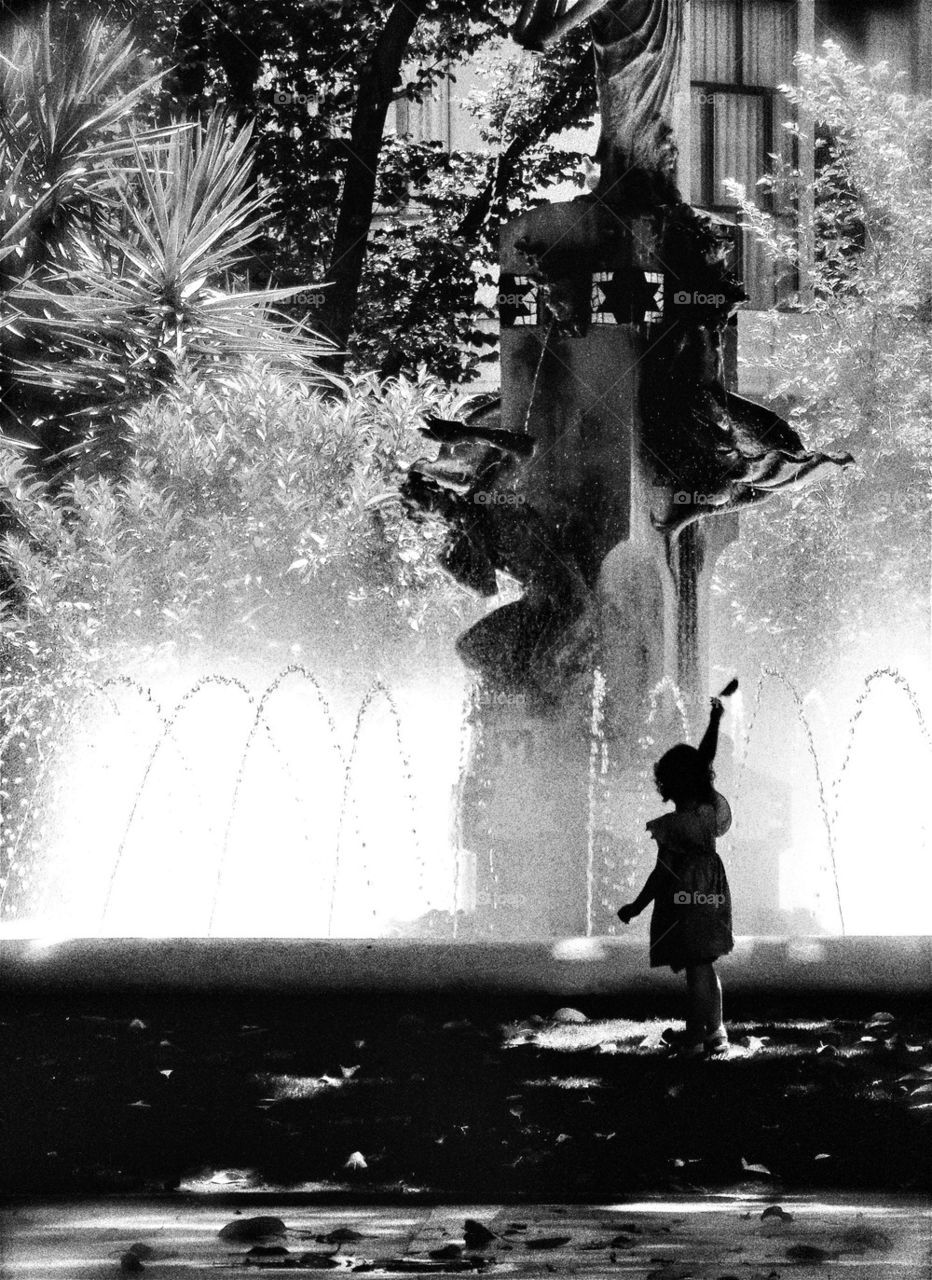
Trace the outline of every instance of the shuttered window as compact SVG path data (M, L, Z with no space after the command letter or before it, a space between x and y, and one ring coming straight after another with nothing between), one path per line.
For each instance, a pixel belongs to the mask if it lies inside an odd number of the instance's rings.
M797 46L796 4L791 0L689 0L692 69L691 190L693 203L737 222L736 204L724 187L725 179L737 180L757 201L767 203L756 183L770 168L769 154L778 153L791 160L791 141L782 126L790 107L778 93L778 85L794 81L793 57ZM777 296L772 267L746 233L740 234L741 270L752 308L771 306ZM787 212L774 210L786 225Z
M444 76L423 97L420 103L401 98L395 102L395 130L400 135L405 135L418 142L434 141L441 143L445 150L451 149L451 101L450 80Z

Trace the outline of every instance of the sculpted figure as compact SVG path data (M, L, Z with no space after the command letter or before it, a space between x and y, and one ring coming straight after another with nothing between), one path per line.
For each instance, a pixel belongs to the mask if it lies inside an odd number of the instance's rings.
M852 458L809 451L786 420L726 389L723 354L725 327L745 293L726 263L726 245L713 219L683 201L676 184L676 149L671 116L681 45L685 0L580 0L566 12L562 0L530 0L521 7L512 35L524 48L543 49L580 21L589 20L595 54L601 121L597 183L579 200L595 202L623 221L648 218L664 280L663 315L645 338L640 381L641 440L656 469L655 482L671 493L669 508L651 513L654 526L671 548L680 531L690 522L745 507L849 463ZM499 431L497 403L487 399L462 424L443 423L441 456L415 463L404 490L408 503L440 509L452 527L446 565L462 581L489 595L494 589L494 568L504 568L526 586L526 599L486 618L460 641L463 656L495 680L528 680L537 662L543 683L569 678L591 637L584 623L586 596L598 573L598 531L587 526L585 514L555 505L546 511L524 502L476 504L477 487L490 484L520 494L522 465L534 443ZM579 337L587 332L591 266L558 244L519 243L528 276L538 285L546 318L559 332Z

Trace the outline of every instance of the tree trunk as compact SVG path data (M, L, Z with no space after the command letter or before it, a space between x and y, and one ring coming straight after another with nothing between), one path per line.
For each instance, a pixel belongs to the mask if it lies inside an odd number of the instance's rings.
M256 117L256 83L261 72L263 54L266 46L267 33L243 14L243 20L237 31L221 21L216 24L213 38L216 55L222 66L228 84L228 105L233 107L239 127L243 127Z
M400 74L409 41L417 23L427 8L427 0L399 0L392 10L361 78L352 120L350 139L346 146L346 170L329 268L325 277L325 300L315 319L317 329L337 346L337 353L327 362L332 370L342 370L356 306L374 207L378 165L387 114Z
M195 120L203 109L207 68L206 51L207 45L206 22L207 10L197 3L185 9L179 19L174 49L180 52L175 66L168 72L164 82L164 91L171 101L164 111L164 123L168 123L172 116L181 108L188 119Z

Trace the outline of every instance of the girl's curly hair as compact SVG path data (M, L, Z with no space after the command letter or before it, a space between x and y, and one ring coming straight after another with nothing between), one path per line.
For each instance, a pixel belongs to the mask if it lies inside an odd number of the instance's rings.
M714 803L714 770L695 747L680 743L668 750L654 766L654 776L658 790L663 797L677 804L697 804Z

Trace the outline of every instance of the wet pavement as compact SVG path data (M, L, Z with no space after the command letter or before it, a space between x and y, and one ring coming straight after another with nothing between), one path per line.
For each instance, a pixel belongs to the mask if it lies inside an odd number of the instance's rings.
M203 1272L219 1277L263 1270L281 1274L350 1271L375 1275L480 1273L520 1277L637 1275L650 1280L767 1280L843 1273L865 1280L876 1277L925 1280L932 1274L932 1207L928 1198L833 1193L775 1198L739 1188L717 1194L650 1197L606 1205L426 1205L422 1203L356 1207L263 1197L191 1196L73 1200L9 1206L1 1212L0 1271L4 1277L68 1280L135 1274L170 1280ZM251 1219L267 1219L254 1230ZM480 1226L466 1232L467 1219Z

